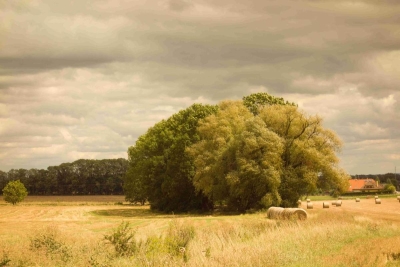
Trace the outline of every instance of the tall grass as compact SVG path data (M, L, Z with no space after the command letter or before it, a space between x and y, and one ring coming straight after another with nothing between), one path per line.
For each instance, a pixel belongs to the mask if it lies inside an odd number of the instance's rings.
M116 222L110 228L95 237L87 238L65 234L56 226L47 227L28 234L27 238L13 243L0 243L0 262L5 266L212 266L347 266L400 266L400 227L394 222L377 221L343 212L327 212L322 210L315 213L305 221L290 220L286 221L267 220L262 213L238 216L169 218L142 225L135 226L128 221Z

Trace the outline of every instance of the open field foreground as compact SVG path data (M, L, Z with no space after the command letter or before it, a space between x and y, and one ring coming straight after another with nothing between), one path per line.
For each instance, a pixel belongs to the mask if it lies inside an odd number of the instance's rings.
M400 203L394 198L382 199L382 205L375 204L374 199L363 199L358 203L353 200L343 200L341 208L330 205L329 209L323 209L322 201L313 202L315 208L308 211L308 219L304 221L289 220L284 222L266 219L266 212L242 215L228 216L156 214L145 207L115 204L123 202L123 197L117 198L106 197L99 199L63 199L52 199L30 199L16 206L12 206L0 201L0 266L303 266L400 266ZM124 237L129 237L129 232L134 234L131 243L124 243ZM123 226L133 227L131 231Z

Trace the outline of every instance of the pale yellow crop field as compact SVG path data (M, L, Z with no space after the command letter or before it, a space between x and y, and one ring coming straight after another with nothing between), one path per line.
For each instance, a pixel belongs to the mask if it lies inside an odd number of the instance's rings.
M322 201L313 202L314 208L308 211L308 219L304 221L274 221L266 218L266 212L242 215L222 215L161 214L150 211L148 206L119 205L123 202L123 196L93 196L81 198L53 197L29 198L15 207L0 201L0 266L3 259L9 259L8 266L176 266L400 266L400 203L394 198L382 199L382 204L375 204L373 199L362 199L360 203L353 200L343 200L341 208L330 205L329 209L323 209ZM148 245L152 237L164 235L168 226L175 221L191 226L195 229L195 238L188 244L185 258L163 252L159 253ZM104 241L104 236L122 222L129 222L136 232L135 239L144 241L146 250L141 251L134 257L111 257L114 249ZM72 256L66 260L32 250L30 240L39 233L44 233L56 229L62 242L66 244Z

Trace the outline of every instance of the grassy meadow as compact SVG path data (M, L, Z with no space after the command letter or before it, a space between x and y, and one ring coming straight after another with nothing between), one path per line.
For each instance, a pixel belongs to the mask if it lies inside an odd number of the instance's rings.
M13 206L0 200L0 266L303 266L400 266L400 203L394 198L384 198L381 205L376 205L373 199L363 199L358 203L353 199L344 199L341 207L330 206L327 210L322 208L322 201L313 199L314 209L308 211L308 219L304 221L289 220L283 221L266 219L266 211L253 214L233 215L161 214L150 211L148 206L136 206L125 204L123 196L43 197L30 197L18 205ZM303 209L307 205L303 202Z

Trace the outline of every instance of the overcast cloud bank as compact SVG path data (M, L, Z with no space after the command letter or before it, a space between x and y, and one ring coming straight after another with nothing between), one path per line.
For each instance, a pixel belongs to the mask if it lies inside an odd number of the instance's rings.
M400 1L244 1L186 1L182 0L160 1L84 1L72 2L60 0L36 1L0 1L0 141L0 170L7 171L12 168L42 168L82 158L95 159L127 157L127 148L135 143L136 139L155 123L194 103L215 104L224 99L239 99L254 92L265 92L295 102L308 113L322 115L325 127L335 130L344 142L340 163L350 174L394 172L396 164L400 170L400 18Z

